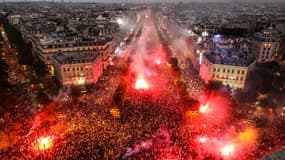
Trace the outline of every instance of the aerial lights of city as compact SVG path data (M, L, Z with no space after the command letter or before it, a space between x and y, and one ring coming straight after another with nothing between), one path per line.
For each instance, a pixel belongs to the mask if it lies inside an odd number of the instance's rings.
M127 9L125 4L117 8L106 7L107 12L95 14L94 5L77 3L78 5L63 3L65 5L71 5L72 11L81 13L79 17L71 20L67 19L60 21L64 16L59 16L56 23L45 23L57 25L55 32L47 31L49 34L39 31L33 37L34 45L43 45L43 51L51 46L53 51L59 47L61 52L63 46L68 48L65 57L57 53L38 53L46 55L53 54L53 63L54 75L47 73L43 76L37 69L42 67L31 66L30 72L18 77L27 75L31 76L30 80L24 83L8 81L15 86L8 90L14 97L8 101L16 101L6 109L1 108L0 121L0 159L131 159L214 160L253 160L258 159L272 152L282 149L283 119L284 107L260 107L262 101L246 103L242 100L246 98L239 95L241 91L234 88L243 88L248 71L246 66L252 63L251 58L247 65L244 56L233 55L239 53L245 53L246 45L237 44L249 41L239 38L232 40L223 40L224 36L214 34L204 28L198 31L194 28L190 30L172 19L172 14L165 10L166 4L159 6L148 4ZM228 46L236 61L240 57L242 66L233 67L234 63L222 63L223 67L218 68L225 55L219 56L217 52L212 58L208 52L220 51L224 54ZM14 43L11 39L4 39L4 52L8 52L13 56L16 45L8 45ZM64 14L69 10L54 5L59 15ZM258 99L263 100L271 96L263 92L258 94ZM90 25L88 29L80 25L74 28L71 24L76 23ZM0 31L10 34L7 23ZM211 42L212 33L218 44L206 45ZM282 71L274 72L274 77L282 77ZM278 80L272 82L275 87L283 82ZM80 44L87 47L83 49L73 47ZM232 74L227 77L218 72ZM31 12L37 11L37 7L32 7ZM213 45L221 48L210 50ZM234 50L242 46L238 53ZM17 66L18 61L9 66ZM237 95L241 97L241 101L237 101ZM82 56L72 55L71 51ZM66 86L65 81L73 84ZM69 26L60 26L67 22ZM38 10L42 15L45 11ZM192 32L186 34L184 30ZM15 75L14 70L10 77ZM92 59L87 58L93 54ZM3 59L9 63L8 58ZM89 20L85 21L85 15ZM218 62L214 61L218 56ZM278 103L274 96L274 102ZM222 80L228 77L227 81ZM94 23L99 25L94 27ZM282 92L282 88L277 88ZM265 103L270 106L269 102Z

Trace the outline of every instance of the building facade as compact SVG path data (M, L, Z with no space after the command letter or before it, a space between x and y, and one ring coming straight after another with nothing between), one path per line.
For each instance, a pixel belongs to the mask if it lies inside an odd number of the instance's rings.
M96 83L101 74L103 73L104 67L100 54L97 52L98 53L86 54L80 54L70 55L58 54L54 56L53 61L54 67L54 71L55 75L58 80L63 86L70 85L82 85Z
M200 69L200 76L203 77L202 73L203 74L208 74L208 77L202 78L208 81L210 80L214 80L221 81L224 85L228 85L232 88L236 89L241 88L242 90L245 86L248 75L255 65L255 61L253 61L249 64L242 65L234 64L220 64L211 62L207 57L204 57L203 63L201 64ZM203 69L204 71L201 70Z
M201 78L205 81L214 80L221 81L224 85L228 85L232 88L236 89L240 88L242 89L245 87L246 81L248 75L255 65L255 61L254 56L251 56L250 51L250 47L249 42L246 38L234 37L215 36L212 38L212 42L210 46L206 51L200 58L200 74Z
M56 39L50 38L34 39L33 37L32 41L33 45L33 51L36 56L46 64L51 74L54 74L53 59L55 55L59 53L68 54L72 55L77 53L84 54L94 54L98 52L102 55L102 61L104 61L104 68L106 68L108 64L108 60L114 52L116 48L116 47L119 43L119 41L114 39L110 40L102 39L104 40L92 41L83 41L79 40L67 41L63 41L61 40L57 41Z

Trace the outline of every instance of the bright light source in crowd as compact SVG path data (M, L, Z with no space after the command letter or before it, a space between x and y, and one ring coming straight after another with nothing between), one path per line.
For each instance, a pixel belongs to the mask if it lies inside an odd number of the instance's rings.
M214 36L216 38L220 38L222 36L218 34Z
M156 59L158 60L155 60L155 63L159 65L161 64L161 60L160 59Z
M85 79L83 78L79 78L77 81L78 86L79 85L81 85L85 84Z
M227 145L222 148L221 151L222 156L223 156L227 157L232 155L234 151L234 145L232 144L228 145Z
M199 142L204 143L206 143L208 139L206 138L208 137L200 137L199 140Z
M200 106L199 111L201 112L199 113L204 113L204 114L209 112L209 103L208 102L204 105Z
M121 25L123 24L123 19L119 18L118 17L117 22L120 26Z
M142 89L149 89L149 86L145 79L141 76L136 80L135 87L135 89L139 90Z
M116 54L114 55L118 55L121 50L118 46L117 48L116 48L114 53Z
M41 151L46 150L52 147L53 143L52 137L48 136L46 137L41 137L39 138L34 146L35 149Z
M112 108L110 111L111 115L115 118L120 118L120 110L117 108Z

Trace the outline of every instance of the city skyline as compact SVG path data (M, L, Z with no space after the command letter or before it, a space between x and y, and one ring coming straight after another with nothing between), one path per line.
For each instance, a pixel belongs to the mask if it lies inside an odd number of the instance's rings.
M184 0L180 1L172 0L148 0L141 2L143 1L137 0L63 0L63 2L75 2L73 3L80 2L78 3L83 2L102 3L148 3L146 2L152 3L150 2L159 3L165 2L168 3L177 3L181 2L185 3L196 2L206 3L211 2L227 2L246 3L274 3L285 2L282 0ZM62 2L62 0L2 0L0 3L3 2Z

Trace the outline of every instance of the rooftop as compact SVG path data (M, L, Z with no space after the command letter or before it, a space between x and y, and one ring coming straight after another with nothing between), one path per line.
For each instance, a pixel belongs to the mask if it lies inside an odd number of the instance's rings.
M63 64L72 64L87 63L91 63L99 56L99 52L91 54L85 54L69 55L61 54L61 53L54 56L54 61L55 59L58 63Z
M256 33L253 37L254 39L262 41L267 41L268 43L268 41L272 42L277 41L280 35L279 34L277 30L269 29L265 30L264 30L261 32Z
M205 55L209 61L210 61L215 64L231 65L238 66L247 66L253 62L254 61L254 57L250 56L249 42L246 38L217 35L212 38L213 45L209 48L207 50Z

